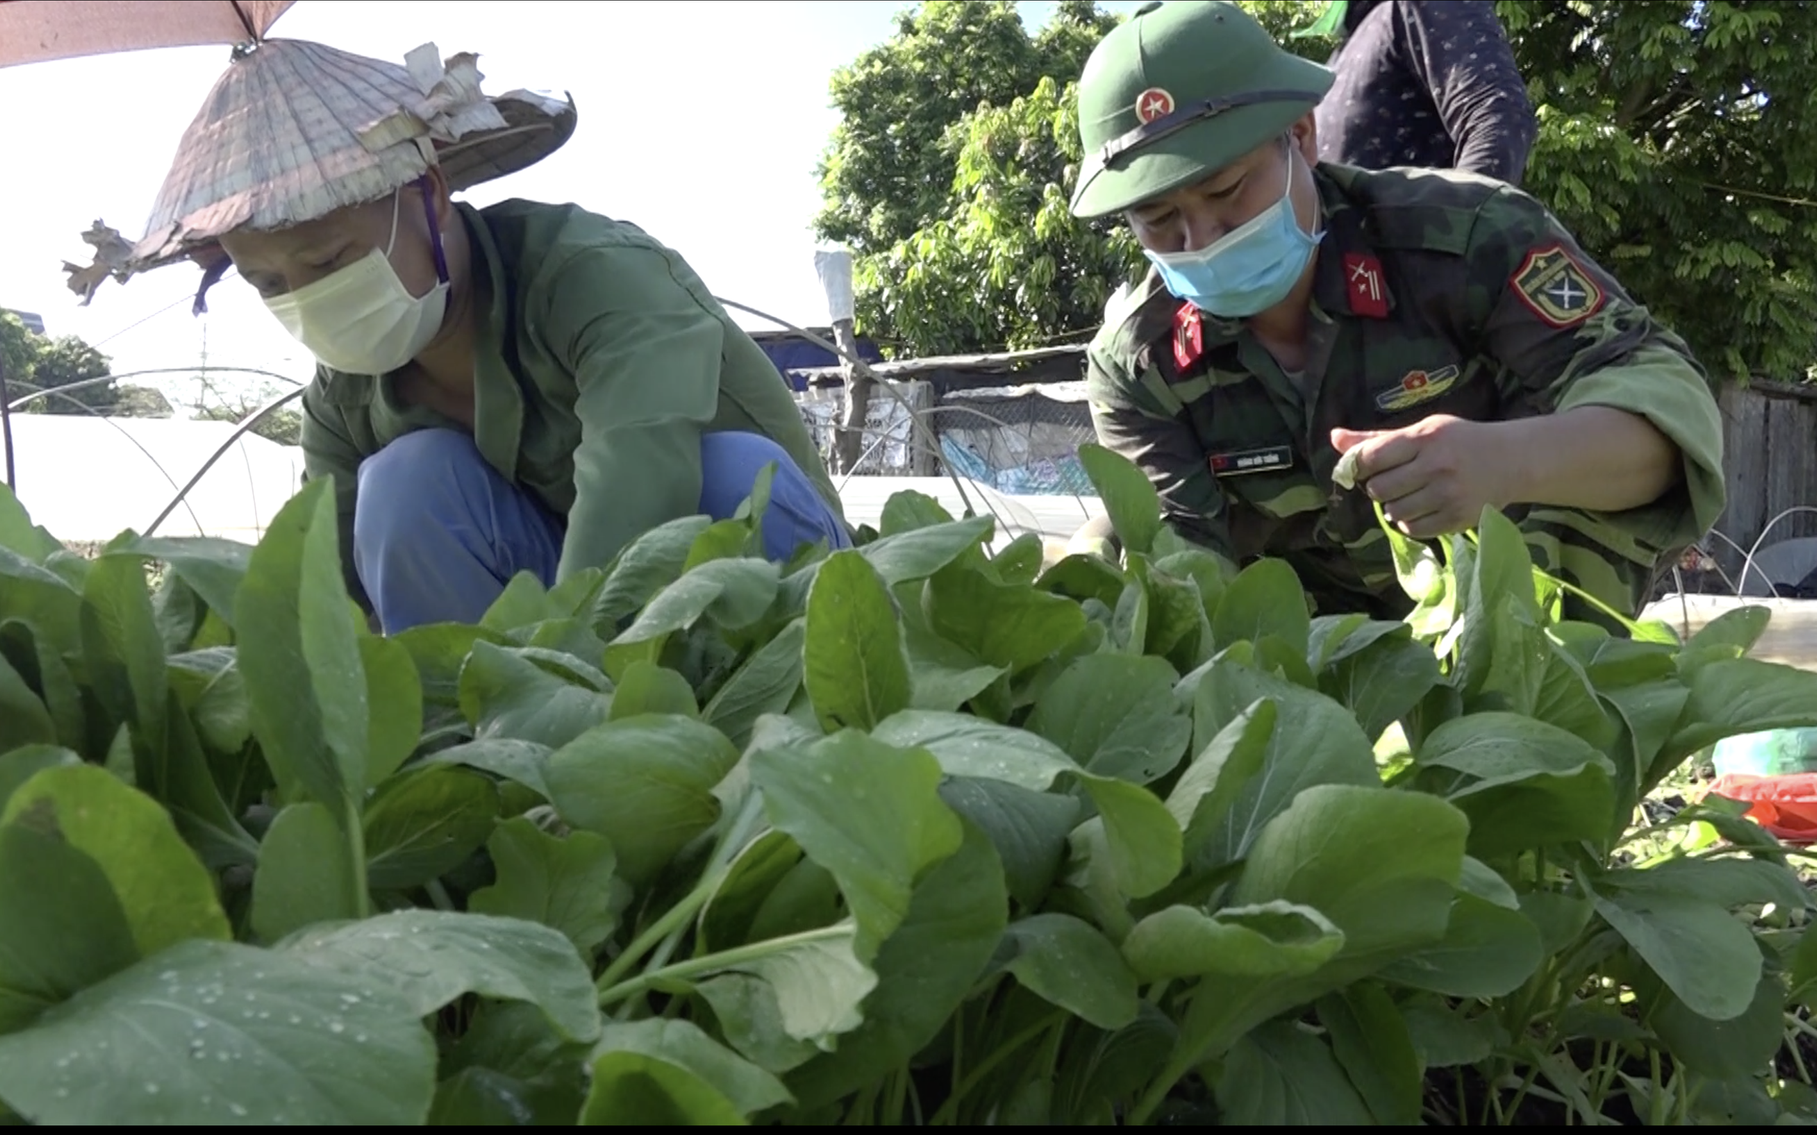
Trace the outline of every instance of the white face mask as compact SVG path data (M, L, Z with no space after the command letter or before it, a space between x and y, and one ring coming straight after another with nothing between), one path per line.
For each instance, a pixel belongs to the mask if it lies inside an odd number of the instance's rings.
M265 300L266 306L292 336L330 369L354 374L381 375L406 365L424 349L440 329L445 314L449 283L441 281L423 297L412 297L388 259L396 240L400 191L394 202L392 233L385 250L373 249L366 257L300 289Z

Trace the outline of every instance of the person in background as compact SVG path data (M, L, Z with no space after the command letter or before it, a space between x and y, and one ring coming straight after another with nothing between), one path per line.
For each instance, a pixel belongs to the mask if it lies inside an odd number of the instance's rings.
M1315 111L1321 160L1376 170L1397 166L1456 169L1520 186L1537 130L1536 116L1503 28L1490 0L1334 0L1318 24L1301 34L1340 35L1341 45L1326 63L1336 76L1331 90Z
M434 622L476 623L515 574L528 571L547 587L608 561L649 529L689 515L732 518L766 467L775 469L761 535L769 559L785 560L803 544L851 545L839 500L785 381L680 256L634 226L569 205L510 200L481 210L450 199L453 192L525 167L555 151L573 133L573 105L520 91L487 99L471 54L444 61L426 44L400 67L307 42L270 40L236 56L181 142L144 239L110 267L71 270L73 290L188 257L208 264L203 290L230 265L319 364L301 400L306 480L334 478L344 575L354 596L387 634Z
M1504 509L1520 526L1536 564L1582 591L1565 602L1566 618L1607 621L1604 608L1632 617L1661 561L1706 532L1723 509L1722 430L1711 382L1681 339L1653 319L1538 201L1503 182L1469 174L1400 168L1375 172L1319 162L1317 107L1333 84L1329 69L1285 52L1241 6L1219 0L1176 0L1143 8L1099 43L1078 80L1082 161L1070 207L1079 218L1123 217L1154 266L1088 348L1088 395L1098 441L1145 470L1175 532L1240 566L1267 555L1288 561L1322 613L1362 612L1397 619L1409 608L1374 510L1418 540L1473 529L1486 506ZM1337 477L1341 456L1355 462L1354 476Z

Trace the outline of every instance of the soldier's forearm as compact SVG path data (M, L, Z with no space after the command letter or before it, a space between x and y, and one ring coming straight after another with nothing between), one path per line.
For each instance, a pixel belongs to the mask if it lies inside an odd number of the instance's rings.
M1498 429L1505 431L1514 463L1509 503L1540 504L1602 512L1615 512L1641 507L1656 501L1682 477L1682 463L1677 447L1645 418L1608 406L1584 405L1549 415L1498 423Z

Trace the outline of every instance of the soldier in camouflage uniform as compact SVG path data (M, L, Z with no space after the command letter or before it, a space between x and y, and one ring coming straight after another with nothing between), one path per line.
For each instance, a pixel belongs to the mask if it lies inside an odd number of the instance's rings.
M1084 159L1071 204L1079 217L1124 216L1154 268L1111 313L1089 350L1088 394L1099 441L1143 467L1160 494L1170 524L1183 536L1242 564L1262 555L1285 558L1322 609L1397 617L1407 609L1372 502L1406 533L1424 539L1473 527L1486 504L1504 508L1522 527L1536 563L1626 614L1639 609L1658 564L1709 529L1724 506L1720 420L1709 379L1680 339L1649 316L1537 201L1504 183L1454 171L1367 171L1318 162L1313 109L1334 81L1328 69L1285 52L1235 3L1176 0L1146 7L1106 37L1086 63L1078 95ZM1360 448L1354 491L1332 482L1341 454ZM1594 619L1593 609L1573 600L1567 616Z

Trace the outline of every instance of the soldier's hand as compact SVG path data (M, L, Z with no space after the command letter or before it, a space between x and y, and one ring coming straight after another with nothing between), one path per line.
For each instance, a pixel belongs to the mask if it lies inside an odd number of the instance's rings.
M1331 442L1340 454L1359 449L1358 480L1369 497L1380 502L1388 519L1410 537L1427 538L1466 530L1476 525L1486 504L1501 505L1511 477L1495 423L1476 422L1447 415L1434 415L1406 428L1390 431L1332 430Z

